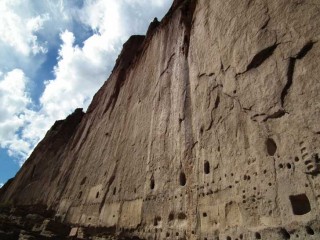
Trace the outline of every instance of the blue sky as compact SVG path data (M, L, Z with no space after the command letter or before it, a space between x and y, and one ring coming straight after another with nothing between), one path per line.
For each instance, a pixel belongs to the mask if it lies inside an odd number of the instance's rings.
M87 108L94 94L107 78L124 43L131 34L145 34L148 26L155 16L161 19L171 6L172 0L43 0L39 1L29 0L0 0L0 7L0 150L0 186L14 176L36 145L43 137L55 120L63 119L76 108L80 107Z

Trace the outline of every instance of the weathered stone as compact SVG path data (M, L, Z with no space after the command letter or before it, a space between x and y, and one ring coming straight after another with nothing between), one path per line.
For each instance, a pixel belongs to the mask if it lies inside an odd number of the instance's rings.
M319 220L320 186L319 182L320 126L320 79L320 5L318 0L263 0L259 1L245 0L176 0L168 13L160 23L154 22L147 36L132 36L125 45L109 78L95 96L85 115L78 111L64 121L55 124L14 179L0 191L0 201L5 202L12 200L16 204L28 204L41 203L54 210L62 221L86 228L105 227L116 233L148 239L319 239L320 233Z

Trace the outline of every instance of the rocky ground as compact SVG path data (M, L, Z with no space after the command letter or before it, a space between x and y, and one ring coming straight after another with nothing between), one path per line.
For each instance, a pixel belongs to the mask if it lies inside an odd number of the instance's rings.
M0 206L0 240L27 240L66 239L81 239L104 240L116 240L137 239L139 238L130 238L113 234L112 229L100 228L89 228L73 226L61 223L59 220L54 217L54 212L46 210L43 206L21 207L14 207L7 205L9 206Z

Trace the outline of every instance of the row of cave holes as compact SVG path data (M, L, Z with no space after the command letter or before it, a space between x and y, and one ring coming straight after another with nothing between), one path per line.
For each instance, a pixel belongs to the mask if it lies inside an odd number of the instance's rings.
M291 235L290 234L286 229L282 228L280 229L280 233L285 240L286 238L286 240L291 238ZM309 226L306 226L305 229L307 234L310 235L314 235L315 233L313 229ZM298 234L294 235L298 238L299 238L299 235Z
M184 172L181 172L179 176L179 182L180 186L185 186L186 184L186 180L187 182L186 176ZM204 164L204 172L205 174L209 174L210 172L210 165L208 161L205 161ZM152 176L150 184L150 188L153 189L154 189L155 186L155 182L153 176Z
M281 228L279 232L282 237L287 240L288 239L292 238L291 237L290 233L285 229L283 228ZM306 226L305 229L307 234L310 235L314 235L315 233L313 229L309 226ZM262 239L262 235L258 232L257 232L253 235L255 235L255 239ZM162 220L160 219L162 218L158 217L154 220L156 221L155 226L159 225L158 224L157 222ZM244 238L243 234L240 234L239 237L240 240L244 239ZM229 235L228 237L227 235L226 240L232 240L232 239ZM170 237L170 233L167 232L166 235L167 238ZM175 236L179 236L179 232L176 232ZM299 235L298 234L294 235L298 238L299 238ZM193 232L192 230L192 234L195 234L194 230ZM204 238L204 240L207 240L207 238ZM238 240L238 238L235 238L235 240ZM162 232L162 229L161 230Z
M84 177L80 183L81 186L84 185L87 179L87 177ZM80 199L82 195L82 191L80 191L78 195L78 199ZM114 187L113 191L113 195L117 194L116 193L116 187ZM99 194L99 190L96 194L96 198L99 198L100 192ZM135 188L135 192L136 194L136 190Z
M277 146L274 140L270 138L269 137L266 141L266 143L267 151L270 156L274 156L276 152L277 148ZM179 181L181 186L185 186L186 182L186 177L184 172L181 172L179 177ZM204 172L205 174L209 174L210 172L210 163L207 161L205 161L204 164ZM154 189L155 185L155 182L153 176L152 176L150 184L150 188L153 189ZM289 164L286 166L289 168L291 168L291 165Z
M180 220L185 220L187 217L185 213L181 212L179 214L178 212L177 219ZM158 226L161 221L162 220L160 216L156 216L154 219L154 226ZM175 216L173 212L171 212L168 217L168 221L170 222L174 220Z
M280 229L280 233L285 240L286 238L286 240L291 238L291 235L290 234L286 229L282 228ZM313 229L309 226L306 226L305 229L308 235L314 235L315 233ZM255 233L255 238L258 239L262 239L262 237L260 233L258 232ZM232 239L229 235L228 237L227 235L226 240L232 240ZM240 238L241 240L245 238L243 238L243 234L240 234L239 238ZM299 236L300 235L296 234L296 237L299 238ZM207 240L207 238L204 238L204 240ZM237 240L237 238L235 239Z
M269 138L268 138L266 142L267 150L268 154L272 157L275 153L277 149L276 143L275 143L273 139ZM181 186L185 186L186 184L186 176L184 172L181 172L179 178L180 187ZM208 161L205 161L204 164L204 172L205 174L209 174L210 172L210 165ZM150 183L150 188L153 189L154 189L155 185L155 182L153 176L152 177ZM87 177L84 177L80 184L81 185L85 184ZM80 198L82 194L82 192L80 192L78 196L78 198ZM97 192L96 198L100 197L99 196L99 192ZM115 191L117 191L114 189L113 195L115 195ZM288 165L288 169L292 167Z
M80 191L78 195L78 199L80 199L82 195L82 191ZM100 194L98 191L96 194L96 198L98 198Z
M181 172L179 176L179 182L180 186L185 186L186 184L186 180L187 182L186 176L184 172ZM152 175L150 182L150 188L152 191L155 187L155 181L153 176Z

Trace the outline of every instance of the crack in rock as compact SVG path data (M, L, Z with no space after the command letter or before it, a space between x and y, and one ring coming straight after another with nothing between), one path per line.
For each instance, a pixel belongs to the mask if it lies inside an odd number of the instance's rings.
M281 96L281 106L284 107L284 102L289 90L290 89L293 82L293 78L295 67L296 61L301 59L307 55L307 54L312 48L314 44L314 42L310 41L305 45L295 57L290 57L289 60L288 68L287 73L287 81L282 91Z

